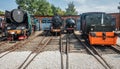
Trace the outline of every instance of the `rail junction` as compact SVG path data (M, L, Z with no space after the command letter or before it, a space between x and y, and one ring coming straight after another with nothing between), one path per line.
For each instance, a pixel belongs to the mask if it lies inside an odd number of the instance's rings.
M23 41L17 41L13 43L6 41L1 41L0 44L0 69L8 69L6 68L13 69L89 69L87 68L93 69L97 69L95 68L102 69L119 69L120 46L119 45L113 46L103 47L105 46L91 46L88 41L80 36L80 33L75 31L75 33L73 34L62 34L59 36L52 36L47 34L49 33L38 32L34 34L27 39ZM4 65L3 63L4 61Z

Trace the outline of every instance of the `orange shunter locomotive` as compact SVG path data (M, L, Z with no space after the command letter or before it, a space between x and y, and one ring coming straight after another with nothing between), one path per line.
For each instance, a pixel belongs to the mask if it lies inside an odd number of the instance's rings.
M116 29L115 24L116 24L115 20L116 19L111 16L103 12L90 12L88 13L83 13L81 16L81 25L82 35L86 35L88 38L91 45L116 45L117 38L118 34L115 30Z

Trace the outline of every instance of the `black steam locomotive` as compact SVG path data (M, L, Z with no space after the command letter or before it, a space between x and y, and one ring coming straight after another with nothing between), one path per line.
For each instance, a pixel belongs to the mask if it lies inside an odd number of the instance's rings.
M61 32L62 22L62 18L58 15L57 14L52 17L51 32L54 33L60 33Z
M0 18L0 37L4 36L5 25L4 18Z
M75 20L73 18L70 18L66 19L66 27L65 25L67 33L74 33L75 24Z
M32 21L30 15L25 11L20 8L16 9L11 10L13 11L5 11L5 15L6 25L7 23L6 28L6 35L8 38L8 40L12 40L17 39L21 40L22 39L26 39L32 32Z

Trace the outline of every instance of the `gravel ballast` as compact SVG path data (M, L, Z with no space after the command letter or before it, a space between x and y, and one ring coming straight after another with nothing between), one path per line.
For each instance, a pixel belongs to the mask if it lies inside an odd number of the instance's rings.
M46 51L41 53L36 57L35 58L28 66L27 69L61 69L61 61L60 52L58 51ZM104 69L104 67L92 56L87 54L79 53L69 53L69 69ZM31 52L29 51L25 51L21 52L13 52L7 55L2 58L0 58L0 69L17 69L24 61ZM107 55L102 55L106 60L107 58L107 60L113 68L114 69L119 69L120 67L120 55L113 54L109 54ZM65 57L66 55L64 54L64 69L65 67L66 57ZM35 52L28 60L27 62L36 54Z
M59 51L59 36L58 38L54 37L56 38L52 40L53 41L49 43L46 48L44 48L43 52L39 53L39 54L37 53L39 52L34 52L25 63L21 69L23 69L23 68L33 57L35 55L38 54L34 59L33 60L28 66L26 69L61 69L61 55ZM42 38L41 37L37 37L35 40L31 40L34 41L27 44L21 48L12 52L11 52L3 57L1 58L0 59L0 69L18 69L19 66L25 61L28 56L33 50L33 49L38 46L37 45ZM84 53L84 50L82 54L82 52L75 53L77 52L70 52L68 55L68 59L69 65L68 63L69 69L105 69L93 56L87 53ZM120 67L120 55L118 54L101 54L103 57L108 63L112 68L113 69L119 69ZM76 46L80 45L78 41L77 43L77 40L73 39L72 41L71 39L71 51L74 50L74 45L78 50L78 47ZM66 69L66 56L64 53L63 59L64 65L64 69ZM120 46L120 38L117 39L117 44L119 44ZM0 57L1 56L9 51L5 51L7 52L0 53ZM80 46L79 49L80 51L85 49ZM38 31L36 34L39 33ZM79 33L78 31L77 33ZM3 49L2 47L1 49Z

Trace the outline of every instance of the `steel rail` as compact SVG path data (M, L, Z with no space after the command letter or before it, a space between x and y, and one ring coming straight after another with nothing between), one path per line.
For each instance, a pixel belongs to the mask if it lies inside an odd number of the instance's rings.
M7 42L8 41L5 41L0 43L0 47Z
M5 52L6 53L0 56L0 58L1 58L10 53L16 50L17 49L21 48L22 47L29 42L30 42L38 36L39 34L35 36L31 36L29 39L25 40L22 44L22 41L19 42L11 46L10 48L6 49L5 50L0 52L1 53ZM6 51L9 51L7 52Z
M59 47L59 48L61 59L61 69L64 69L63 58L62 54L63 56L63 48L62 37L61 36L63 35L60 34L59 44L60 42Z
M89 47L91 46L88 47L85 42L84 44L80 39L81 38L77 37L77 34L76 36L74 32L74 34L75 36L86 49L87 51L88 49L88 51L100 64L104 67L106 68L104 69L111 69L110 65L106 64L106 60L104 63L96 56L95 52L93 52ZM97 55L99 56L98 53ZM103 61L104 61L104 60L103 59Z
M43 44L41 44L42 41L39 43L37 47L34 49L34 51L29 54L29 56L26 58L26 60L18 67L18 69L21 69L22 68L22 69L26 69L29 65L34 59L36 56L38 56L40 52L42 52L44 48L46 47L49 42L51 41L52 37L47 40L47 42L43 45ZM38 53L33 56L31 60L29 60L29 62L25 65L26 61L28 61L29 57L35 52L37 52L38 51ZM25 66L23 67L24 64ZM42 47L41 47L42 46ZM40 49L39 49L40 48ZM22 67L23 67L23 68Z
M62 39L60 34L60 49L61 61L61 69L64 69L64 63L63 58L65 52L66 58L66 68L65 69L69 69L69 55L68 57L69 50L70 48L69 49L70 45L69 47L70 44L67 44L71 42L70 41L68 38L68 35L66 35L66 43L64 48L63 45Z
M110 48L114 50L116 53L120 54L120 49L117 48L120 46L115 45L117 46L112 46L114 45L110 46Z

